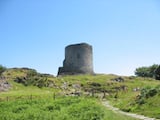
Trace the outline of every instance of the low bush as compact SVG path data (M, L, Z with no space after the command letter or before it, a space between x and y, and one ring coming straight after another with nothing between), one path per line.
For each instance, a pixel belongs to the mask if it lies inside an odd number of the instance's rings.
M147 99L156 95L160 93L160 86L155 86L157 87L146 87L142 89L140 94L137 98L136 102L141 105L142 104L144 104L146 99Z
M34 72L36 71L32 71L30 72L24 77L16 77L14 80L15 82L20 83L26 86L27 86L31 85L36 86L40 88L45 87L47 87L51 84L53 84L53 81L48 79L47 77L41 76L42 75Z
M1 65L0 66L0 76L7 68Z

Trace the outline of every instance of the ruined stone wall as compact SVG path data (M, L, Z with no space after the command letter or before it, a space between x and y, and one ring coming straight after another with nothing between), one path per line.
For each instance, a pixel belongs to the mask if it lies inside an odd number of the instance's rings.
M80 43L82 44L76 44L67 46L65 49L65 59L63 63L63 67L60 67L59 70L58 75L65 74L93 74L93 61L92 50L92 46L89 45L85 43Z

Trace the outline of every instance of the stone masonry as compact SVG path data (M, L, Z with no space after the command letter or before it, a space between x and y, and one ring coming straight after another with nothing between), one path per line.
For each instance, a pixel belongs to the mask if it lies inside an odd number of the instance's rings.
M74 44L70 45L65 48L65 58L63 62L63 67L59 67L58 74L59 75L66 75L83 74L91 74L95 73L93 71L93 59L92 50L92 46L86 43L81 43L79 44Z

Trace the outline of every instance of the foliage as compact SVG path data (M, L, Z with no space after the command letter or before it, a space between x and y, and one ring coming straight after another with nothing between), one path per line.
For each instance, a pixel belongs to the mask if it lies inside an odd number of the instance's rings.
M160 66L158 66L158 67L155 71L155 79L160 80Z
M7 68L1 65L0 66L0 76Z
M160 86L159 85L155 87L152 87L148 86L142 89L140 95L138 96L136 101L139 105L144 104L145 104L145 100L156 95L156 94L160 93Z
M22 76L18 76L14 78L14 81L22 84L26 86L27 86L31 85L36 86L40 88L43 87L47 87L51 84L53 84L53 81L48 79L49 74L48 76L45 74L41 74L36 71L37 70L31 69L27 69L27 70L26 74Z
M114 104L122 110L128 112L134 112L138 114L140 114L151 117L156 118L160 118L159 114L160 108L156 106L160 106L159 99L160 101L160 86L158 82L157 85L153 85L150 83L148 83L150 86L144 84L140 91L132 92L133 93L129 92L124 94L125 93L120 93L118 94L119 96L117 100L115 101L110 100L114 103Z
M155 64L154 65L147 67L140 67L136 69L135 74L136 75L142 77L149 77L154 78L156 74L156 72L155 72L159 65Z

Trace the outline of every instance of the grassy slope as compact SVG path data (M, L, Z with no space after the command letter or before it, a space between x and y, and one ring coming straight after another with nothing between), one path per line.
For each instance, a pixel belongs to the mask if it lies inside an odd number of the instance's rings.
M126 111L129 109L130 112L133 112L141 114L152 117L160 118L160 102L159 104L160 98L160 92L159 94L154 96L147 99L145 99L145 103L142 105L135 104L136 99L137 101L137 96L140 95L141 90L137 91L134 91L135 88L137 88L141 89L146 87L150 87L153 88L156 86L160 85L160 81L148 78L132 77L123 77L125 81L123 82L116 82L111 79L118 77L114 75L105 75L87 76L83 76L79 75L81 76L69 76L63 77L63 80L73 84L74 83L80 83L84 85L84 87L87 83L94 82L99 83L106 86L105 89L109 91L109 90L113 90L113 92L110 92L108 96L106 96L106 99L110 100L113 105L121 109ZM126 86L126 88L128 89L124 90L121 89L116 92L113 88L120 87L122 86Z
M99 102L95 99L91 98L75 97L62 97L64 98L59 98L55 100L51 99L41 99L27 100L23 100L4 102L0 102L0 108L1 106L0 113L1 113L0 116L1 120L12 120L10 119L17 120L27 120L31 119L40 120L137 120L132 118L117 114L113 112L106 109L106 108L99 104Z
M50 89L52 88L48 87L39 88L37 87L32 85L28 86L24 86L23 84L18 83L14 81L16 79L14 78L21 77L26 77L27 73L28 73L33 69L23 69L17 68L15 69L9 69L3 73L3 77L4 75L6 79L7 77L7 81L12 85L11 89L7 92L2 92L0 95L1 97L12 96L23 96L27 95L25 96L32 95L43 95L47 94L46 95L57 92L59 90L55 88ZM48 75L47 78L47 79L52 81L55 82L56 82L57 79L54 77Z
M4 75L8 77L8 81L12 84L12 88L10 91L6 92L0 93L0 98L5 100L7 96L17 97L18 96L28 96L32 95L35 96L48 97L53 97L54 93L58 94L57 92L61 93L73 90L74 88L71 86L74 84L79 84L82 86L81 89L82 93L86 87L90 87L89 84L95 82L93 83L97 83L101 84L106 91L110 91L106 97L106 99L110 100L113 105L123 110L127 110L129 108L130 111L133 112L146 115L146 116L155 117L159 118L160 105L159 103L160 99L160 95L156 95L150 98L145 100L145 104L142 105L134 104L137 97L140 93L140 91L133 91L134 88L138 88L142 89L142 88L147 86L154 87L160 84L160 81L157 81L152 79L133 77L123 77L125 81L123 82L116 82L111 80L119 76L111 75L98 75L92 76L88 75L68 76L56 78L54 77L49 77L50 80L54 81L55 85L54 87L50 88L40 88L33 86L25 87L25 86L21 84L15 83L12 79L18 76L25 76L27 71L25 70L18 70L18 72L14 70L11 70L4 73ZM65 83L69 84L68 85L66 90L58 89ZM117 91L116 92L115 88L121 88L121 86L126 86L126 90L121 89ZM112 114L110 117L114 117Z

